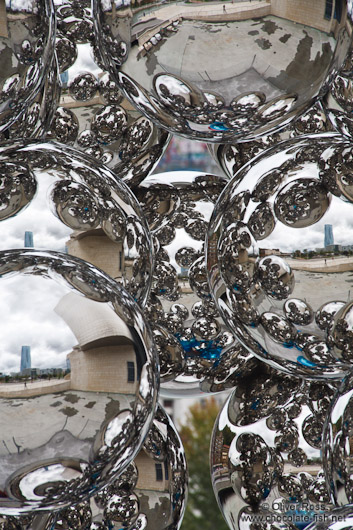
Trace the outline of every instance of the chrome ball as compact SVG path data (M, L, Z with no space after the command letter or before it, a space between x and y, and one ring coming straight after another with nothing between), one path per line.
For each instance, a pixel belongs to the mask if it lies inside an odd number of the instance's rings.
M352 421L352 417L351 413L353 404L352 396L353 380L351 373L342 383L330 405L328 416L323 435L323 450L327 483L330 487L330 493L336 506L344 506L348 504L352 505L352 489L353 471L351 467L351 457L352 429L351 425Z
M62 509L86 501L123 472L138 453L150 428L156 405L158 379L158 366L152 337L143 315L132 297L110 277L92 265L63 253L25 249L0 251L1 331L1 345L0 422L4 424L0 485L0 514L17 515Z
M204 257L204 240L209 220L216 200L226 182L224 178L195 172L177 171L160 174L155 174L147 178L135 191L148 221L155 241L155 257L156 263L152 288L152 294L145 308L147 318L153 330L161 368L161 389L162 395L169 398L195 395L210 392L218 392L234 386L238 372L242 373L245 360L252 356L235 342L226 329L220 318L216 307L212 300L207 282L207 276Z
M33 0L33 2L4 2L1 11L1 17L0 36L1 42L0 61L2 66L0 74L0 133L6 137L10 136L9 130L17 121L22 119L25 113L30 114L34 110L37 94L42 91L52 65L55 46L55 26L53 5L51 0Z
M152 244L149 230L142 216L138 202L126 184L119 180L112 171L87 155L62 144L46 142L20 141L2 144L0 148L0 171L1 177L0 200L0 232L2 236L2 249L30 247L63 251L67 250L71 254L94 264L122 283L143 305L149 293L152 279Z
M207 270L211 291L220 313L240 342L259 358L286 373L314 379L341 379L352 367L352 351L351 306L350 275L353 268L350 225L352 202L351 170L353 158L351 144L338 135L330 133L290 139L268 149L239 170L228 184L216 204L210 223L207 248Z
M257 365L246 375L239 378L237 385L225 403L214 426L210 456L213 489L224 518L232 530L240 530L259 525L263 528L283 528L304 527L332 507L329 491L326 485L322 458L320 454L323 426L329 405L335 390L333 386L315 382L309 383L299 379L287 376L257 361Z
M138 185L154 168L162 156L170 140L170 135L164 130L157 128L155 124L131 106L102 63L96 40L92 31L93 21L90 5L80 6L71 0L56 1L57 32L56 43L56 52L64 81L61 98L50 129L50 138L74 147L89 154L112 168L117 175L131 185Z
M172 528L179 529L182 522L186 505L188 489L188 479L187 466L183 446L176 429L171 420L162 407L158 405L155 418L142 449L126 471L130 471L128 480L122 475L110 485L105 488L94 498L94 502L99 508L97 519L101 516L103 522L108 529L113 524L122 528L137 530L154 530L158 528L165 530Z
M329 83L344 61L351 42L352 10L351 4L345 1L336 15L324 0L315 3L315 7L302 4L296 9L289 3L222 3L196 5L179 2L172 5L151 4L149 10L141 8L139 4L118 4L114 1L94 0L95 32L105 64L134 106L153 121L171 132L193 139L219 143L249 140L276 130L302 113L327 91Z

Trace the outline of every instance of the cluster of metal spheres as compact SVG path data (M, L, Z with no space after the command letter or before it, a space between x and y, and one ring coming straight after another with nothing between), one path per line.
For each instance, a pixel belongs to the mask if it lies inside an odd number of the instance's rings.
M230 530L337 530L353 528L353 90L353 5L347 0L230 0L216 1L88 0L0 0L0 431L0 529L5 530L179 530L186 506L189 480L182 440L159 398L199 397L227 391L227 398L214 427L211 444L211 480L218 503ZM223 176L187 171L158 173L156 168L173 134L194 141L205 141Z

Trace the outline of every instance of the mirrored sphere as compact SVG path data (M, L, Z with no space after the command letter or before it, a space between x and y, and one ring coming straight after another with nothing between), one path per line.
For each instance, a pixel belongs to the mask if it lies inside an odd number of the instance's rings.
M117 178L113 172L94 159L72 148L57 143L24 141L4 144L0 147L0 219L1 249L30 247L68 252L101 268L114 279L121 281L133 296L143 304L148 295L152 279L152 245L149 230L141 212L138 202L126 184Z
M330 79L342 64L350 46L352 22L352 7L349 1L341 1L337 12L323 0L317 0L313 6L304 1L234 2L190 5L178 1L169 6L152 1L146 9L137 4L107 0L93 0L96 37L106 65L134 106L151 119L171 132L191 138L213 142L228 142L251 139L278 129L300 114L327 90Z
M50 137L87 153L111 167L117 175L128 183L136 185L152 171L162 156L170 140L170 135L136 110L124 96L115 82L104 68L93 32L93 19L90 6L79 6L71 0L55 0L57 21L56 49L63 83L60 103L51 126Z
M210 458L213 489L225 520L232 530L240 530L259 527L264 529L279 528L286 529L303 528L319 514L331 508L329 492L325 481L322 458L320 453L323 425L335 388L331 385L319 382L306 382L299 378L293 378L273 369L258 360L257 365L247 375L239 377L237 385L221 410L213 430Z
M56 57L54 56L40 89L21 115L17 118L18 119L2 132L0 132L0 138L1 142L5 142L10 139L14 140L28 138L41 138L47 133L53 120L60 97L61 89L58 72L58 67Z
M323 436L323 449L325 461L325 469L327 482L330 486L331 490L330 492L336 505L341 506L352 503L353 496L352 491L353 471L351 463L352 461L352 451L351 446L353 433L351 425L352 421L352 413L353 401L352 397L353 379L351 373L343 382L332 401L329 411L327 423L326 423Z
M52 64L55 42L55 28L53 4L51 0L34 0L30 2L2 1L1 14L0 37L1 46L0 51L1 70L0 75L0 134L9 137L8 129L26 112L30 113L38 93L42 90Z
M206 392L217 392L234 386L238 372L242 373L244 363L251 355L235 342L233 337L225 327L212 300L208 286L204 256L204 240L208 224L215 202L226 182L222 177L196 172L176 171L149 176L139 187L134 190L150 226L155 242L155 261L154 278L150 297L145 308L146 317L152 327L161 366L161 392L164 397L178 397L199 394Z
M293 122L282 128L281 130L271 134L267 134L252 141L245 141L237 143L219 144L208 144L209 151L215 161L228 178L232 178L239 169L253 158L270 147L280 142L290 138L309 134L329 132L337 129L329 118L330 114L320 101L316 103L307 111Z
M155 417L142 449L123 474L100 492L91 502L93 521L98 524L103 524L105 528L140 530L178 530L181 525L186 505L188 486L188 480L187 467L182 443L176 430L171 420L160 405L158 405Z
M122 473L140 449L148 432L153 418L157 394L158 368L152 337L141 312L131 296L105 273L91 265L67 254L26 249L0 251L1 349L0 416L3 440L0 457L0 513L7 515L20 515L24 513L63 508L87 499Z
M308 136L282 142L264 152L236 173L218 200L210 222L207 253L207 268L211 291L222 316L240 342L261 359L286 372L315 379L341 379L352 367L351 326L352 296L350 287L353 267L353 233L349 227L352 213L351 167L353 158L351 144L334 134Z
M90 503L86 501L81 503L72 505L56 514L51 516L51 523L50 530L72 530L70 529L81 530L90 529L92 522L92 513Z

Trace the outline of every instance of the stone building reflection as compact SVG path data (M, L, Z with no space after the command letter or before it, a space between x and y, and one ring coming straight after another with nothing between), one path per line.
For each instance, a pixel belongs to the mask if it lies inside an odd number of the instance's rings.
M102 269L114 279L121 279L125 270L128 278L132 276L126 268L133 265L128 259L125 260L122 242L114 241L108 237L102 229L87 231L75 231L71 233L70 238L67 242L67 249L68 253L79 258L89 262Z
M142 361L136 353L133 338L129 329L123 321L112 310L108 305L103 305L87 299L70 293L61 300L55 310L63 319L71 329L78 340L78 344L68 356L71 364L70 389L97 392L111 392L126 395L134 395L141 376Z

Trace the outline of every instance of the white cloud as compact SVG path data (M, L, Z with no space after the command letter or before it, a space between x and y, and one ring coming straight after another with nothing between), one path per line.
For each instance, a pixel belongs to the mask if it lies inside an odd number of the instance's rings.
M0 372L20 371L21 346L26 345L31 346L32 367L41 368L47 368L65 366L66 356L77 342L71 330L55 312L54 309L60 299L68 292L67 288L51 279L30 275L17 274L11 277L0 278L0 334L1 338L0 349Z

